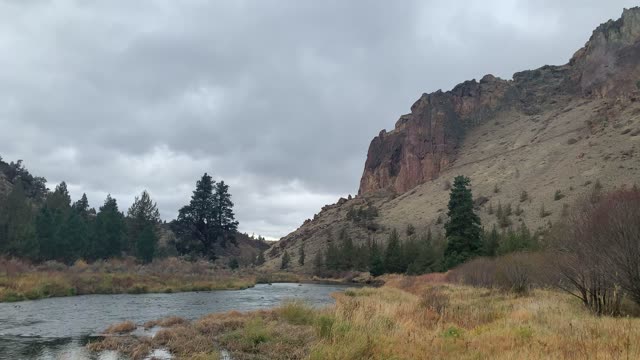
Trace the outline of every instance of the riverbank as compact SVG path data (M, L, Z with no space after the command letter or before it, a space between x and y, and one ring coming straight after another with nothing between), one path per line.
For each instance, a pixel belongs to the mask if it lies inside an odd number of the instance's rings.
M593 358L603 359L640 358L640 344L633 340L640 337L640 319L601 317L591 315L580 302L563 293L552 290L534 290L527 296L517 296L508 292L448 284L433 284L420 277L387 277L387 283L384 287L355 289L333 294L337 304L323 309L315 309L298 302L290 302L271 310L242 313L234 312L208 315L192 322L171 320L155 337L111 336L90 344L92 350L117 349L135 359L142 358L153 349L162 348L168 350L181 359L216 359L222 348L229 351L234 359L419 359L423 358L460 359L560 359Z
M303 280L300 276L289 273L258 273L253 270L231 271L205 261L189 262L173 258L167 258L145 265L138 264L132 259L115 259L88 264L81 261L69 266L55 262L49 262L38 265L32 265L13 259L0 259L0 302L10 302L55 297L94 294L119 294L166 293L196 291L233 290L245 289L253 286L257 283L296 282Z

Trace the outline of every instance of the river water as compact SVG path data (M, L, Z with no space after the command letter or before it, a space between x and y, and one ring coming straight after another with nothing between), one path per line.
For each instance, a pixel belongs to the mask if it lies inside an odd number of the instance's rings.
M187 319L195 319L209 313L234 310L245 311L275 307L287 299L302 300L314 306L328 305L334 302L329 293L345 290L345 285L297 284L282 283L272 285L260 284L245 290L177 293L170 294L110 295L91 295L46 299L13 303L0 303L0 359L84 360L89 359L109 360L118 358L116 353L91 354L85 350L84 345L91 337L99 335L108 325L127 320L131 320L138 324L169 316L178 316Z

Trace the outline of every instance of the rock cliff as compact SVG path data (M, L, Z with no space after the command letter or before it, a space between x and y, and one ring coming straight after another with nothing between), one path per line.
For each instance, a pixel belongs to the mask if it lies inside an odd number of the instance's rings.
M596 29L585 46L576 53L566 66L545 66L540 69L515 73L512 80L503 80L488 74L478 82L474 80L465 82L446 92L439 91L429 94L424 94L412 105L410 113L400 117L392 131L383 130L371 141L359 189L361 195L384 189L403 193L422 183L437 178L443 169L455 161L457 149L467 130L493 117L497 111L513 109L529 115L539 113L542 106L549 102L561 102L567 97L610 97L614 98L634 96L640 86L640 8L625 9L620 19L603 24Z

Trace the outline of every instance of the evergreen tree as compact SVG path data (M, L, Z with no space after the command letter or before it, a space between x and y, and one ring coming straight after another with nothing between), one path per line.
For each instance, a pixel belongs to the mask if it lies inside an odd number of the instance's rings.
M144 228L138 235L138 237L135 242L136 246L136 254L138 259L145 263L150 263L153 259L155 253L155 249L157 241L157 237L154 225L152 223L148 223Z
M370 259L369 262L369 269L370 273L374 276L379 276L385 273L386 271L384 263L384 259L382 253L379 248L375 241L371 242L369 252Z
M139 198L136 196L133 203L127 212L128 243L127 248L130 252L134 250L137 258L146 263L151 262L154 254L157 241L157 226L161 221L159 212L157 208L157 204L152 201L148 192L144 190Z
M339 270L340 264L340 256L338 248L335 245L333 241L328 244L328 246L325 257L325 265L327 270Z
M96 219L93 233L92 246L92 257L98 259L108 259L106 258L121 256L122 250L124 246L126 231L126 227L124 215L118 209L117 201L108 194L104 204L99 209Z
M34 213L33 208L26 195L22 181L19 178L14 184L12 190L5 199L0 199L0 250L11 256L20 256L32 259L37 259L39 255L39 244L36 237L36 231L33 223L34 219Z
M212 259L215 259L214 244L217 239L216 227L217 209L214 192L215 181L206 173L197 181L196 188L193 192L190 203L179 210L179 214L177 220L172 223L172 228L178 239L177 248L179 252L184 253L198 252Z
M404 273L406 269L406 264L403 263L403 255L397 231L394 229L390 235L388 241L386 250L384 256L384 265L386 272L391 273Z
M436 254L432 242L432 237L430 229L429 229L426 235L421 238L418 242L417 256L415 258L410 264L407 269L407 273L413 275L428 273L436 271Z
M483 251L484 255L493 257L495 256L499 245L500 236L498 232L495 224L494 224L491 231L484 236L484 242Z
M299 249L298 263L301 267L302 266L305 264L305 257L304 244L302 244Z
M234 258L231 259L229 263L229 268L233 270L234 270L238 269L240 265L238 259L234 257Z
M78 214L86 218L89 214L89 204L88 199L85 192L83 194L80 200L76 201L72 206L72 210Z
M288 269L290 261L290 256L286 250L285 250L281 260L281 265L280 269Z
M369 264L370 256L369 252L370 248L367 244L361 244L363 245L356 246L354 251L355 255L354 260L354 264L353 266L355 270L362 271L369 271Z
M314 269L314 273L319 275L323 273L325 269L324 266L324 260L323 256L322 251L318 251L314 257L313 264Z
M233 209L234 204L231 200L231 196L228 191L229 186L224 183L224 181L221 181L215 185L215 196L214 198L216 207L216 222L215 226L220 240L221 246L226 247L227 240L229 240L235 244L235 232L237 231L238 223L235 219Z
M345 228L343 228L340 233L339 237L341 241L340 248L338 254L338 270L349 270L353 269L354 265L355 250L352 239L347 233Z
M64 226L63 230L70 248L66 249L64 257L66 262L71 263L80 258L86 258L89 254L89 240L90 236L88 223L86 218L85 218L74 209L73 208Z
M66 183L62 182L55 188L54 192L47 195L44 206L40 210L36 220L36 229L38 238L41 260L49 260L53 259L67 262L71 261L69 248L71 248L69 241L69 235L65 231L70 230L66 225L69 218L71 207L71 200L67 188Z
M445 226L446 237L448 242L445 251L445 264L447 268L451 268L481 253L482 248L480 218L474 213L472 192L469 188L470 182L469 178L462 176L457 176L454 180L454 184L450 194L450 200L448 206L448 220Z

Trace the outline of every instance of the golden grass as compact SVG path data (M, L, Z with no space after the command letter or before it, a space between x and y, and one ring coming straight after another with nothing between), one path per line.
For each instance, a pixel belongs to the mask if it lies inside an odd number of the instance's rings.
M205 358L217 355L220 348L229 350L235 359L506 359L640 359L640 318L594 317L580 303L564 293L548 290L535 290L526 298L499 291L439 283L435 285L420 277L387 276L388 285L381 288L360 288L334 294L336 305L323 309L313 309L299 302L287 302L274 310L243 313L235 312L208 315L191 323L183 323L161 331L154 339L142 338L135 341L106 339L93 348L123 349L128 354L145 347L166 347L179 358Z
M175 316L171 316L162 319L149 321L143 324L145 329L149 329L157 326L166 328L181 325L187 324L188 321L180 317Z
M124 273L77 273L69 271L47 272L35 271L16 275L10 278L0 275L0 302L28 300L43 298L89 294L150 293L165 293L193 291L231 290L248 288L254 285L256 280L252 277L222 276L215 277L193 274L158 275L152 274Z
M114 324L108 327L104 332L106 334L121 334L130 332L135 331L137 327L135 323L131 321L125 321L123 322Z

